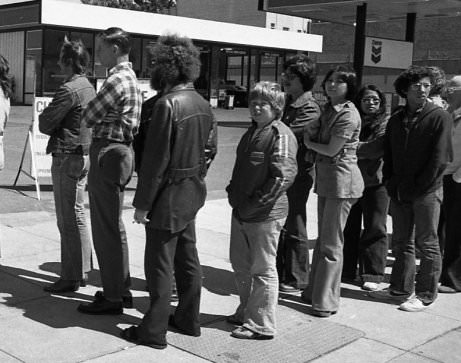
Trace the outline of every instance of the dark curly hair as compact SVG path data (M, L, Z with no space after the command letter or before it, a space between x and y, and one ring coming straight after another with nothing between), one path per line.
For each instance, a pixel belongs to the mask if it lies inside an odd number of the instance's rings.
M151 84L152 88L159 90L163 89L167 84L173 86L184 83L194 82L200 76L200 52L189 38L180 36L176 34L169 34L160 37L155 45L150 49L152 57L152 63Z
M428 66L427 69L429 70L432 86L429 96L440 95L444 92L446 85L446 81L447 83L445 72L440 68L436 66Z
M354 103L362 116L363 113L361 107L361 101L366 91L371 90L369 91L373 91L377 93L379 98L380 98L380 106L378 111L375 116L383 115L386 111L386 99L384 93L376 86L372 84L370 84L363 86L358 92Z
M0 56L0 86L2 89L4 93L7 98L11 98L13 94L12 85L12 77L9 73L9 64L6 58L4 58L1 54Z
M118 46L122 54L125 55L129 53L131 49L131 38L129 34L121 28L115 27L111 27L98 34L99 38L103 39L107 43Z
M298 76L303 87L304 92L310 91L313 87L316 81L316 66L315 62L310 59L307 55L301 54L289 58L283 65L284 72L288 71L292 74Z
M430 77L432 82L431 74L427 67L413 65L401 73L394 82L394 87L397 94L402 97L406 99L406 94L408 90L410 85L419 81L423 78Z
M340 65L333 68L328 71L321 84L321 87L325 95L327 96L325 85L330 76L335 73L338 73L339 79L347 84L347 92L345 98L350 101L354 101L357 91L357 79L355 71L351 67Z
M70 66L75 74L84 74L88 65L90 61L90 57L82 41L81 40L69 41L65 36L64 41L61 50L60 61L63 65Z

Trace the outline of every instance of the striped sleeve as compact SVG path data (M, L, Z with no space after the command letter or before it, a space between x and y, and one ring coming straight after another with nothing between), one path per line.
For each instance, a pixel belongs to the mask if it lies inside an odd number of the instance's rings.
M297 172L296 154L297 150L297 143L294 135L291 132L279 134L276 137L270 161L270 177L258 194L259 202L263 204L272 203L286 191L293 182Z

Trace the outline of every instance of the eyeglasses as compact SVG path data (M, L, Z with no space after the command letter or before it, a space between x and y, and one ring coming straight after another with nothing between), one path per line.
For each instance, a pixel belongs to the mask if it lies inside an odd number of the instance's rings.
M366 97L368 98L363 98L361 101L365 103L372 103L377 104L375 103L379 103L382 101L378 98L372 97Z
M432 84L428 83L414 83L409 86L410 89L416 91L416 90L420 90L422 86L425 90L432 88Z
M459 87L452 86L454 87L448 87L447 86L446 91L448 94L452 94L456 91L461 90L461 87L457 86Z

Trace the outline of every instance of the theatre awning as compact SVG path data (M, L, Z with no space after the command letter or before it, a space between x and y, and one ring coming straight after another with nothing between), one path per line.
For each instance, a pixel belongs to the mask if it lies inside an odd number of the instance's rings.
M320 35L283 31L258 27L197 19L168 15L158 14L82 4L78 1L64 0L42 0L41 19L41 24L99 30L117 26L131 33L157 36L170 32L178 33L191 39L223 43L300 51L322 52L322 35Z
M407 13L416 13L417 18L449 17L461 15L461 0L366 0L368 1L347 0L260 0L260 8L263 10L276 13L330 22L349 24L353 24L356 20L356 9L358 5L367 4L367 22L405 19Z

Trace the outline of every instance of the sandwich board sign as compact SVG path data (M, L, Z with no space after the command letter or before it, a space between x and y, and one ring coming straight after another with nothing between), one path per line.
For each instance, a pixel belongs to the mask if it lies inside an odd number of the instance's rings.
M27 136L18 171L13 186L15 186L18 180L20 173L22 172L34 180L36 185L37 199L40 200L40 184L38 179L41 177L51 177L51 172L52 156L46 154L46 149L49 138L49 136L44 134L39 131L39 116L52 100L52 97L34 97L33 110L33 116L32 123ZM29 145L31 156L30 171L28 172L23 169L23 162Z

